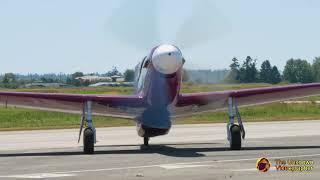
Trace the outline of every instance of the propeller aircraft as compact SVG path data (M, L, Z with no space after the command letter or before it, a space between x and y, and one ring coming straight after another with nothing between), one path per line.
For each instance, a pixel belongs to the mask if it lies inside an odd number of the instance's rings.
M118 117L126 117L131 118L136 122L137 130L137 134L143 138L144 145L149 146L149 138L153 137L168 134L172 125L171 121L173 116L183 116L192 115L203 112L214 111L228 110L227 137L231 150L240 150L242 146L242 141L245 137L245 131L238 107L241 106L253 106L268 103L297 98L320 95L320 83L303 84L236 90L221 91L215 92L180 93L180 89L182 81L182 71L185 60L180 49L174 45L168 44L163 44L153 48L147 56L136 66L135 73L135 93L132 95L99 95L77 94L51 93L17 92L0 92L0 103L18 107L66 112L81 112L81 117L79 139L83 130L83 150L85 154L93 154L97 136L96 129L93 122L93 115L106 115Z

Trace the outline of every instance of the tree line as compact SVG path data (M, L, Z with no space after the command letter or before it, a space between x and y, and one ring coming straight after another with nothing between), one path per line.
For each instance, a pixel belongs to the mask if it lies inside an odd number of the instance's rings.
M97 73L93 73L85 74L82 72L77 72L70 74L62 74L64 73L56 74L53 73L49 74L31 74L25 75L10 73L6 73L2 75L0 75L0 88L17 88L22 87L27 84L36 82L49 83L63 83L65 84L79 87L80 86L87 86L91 84L99 82L99 81L92 82L79 80L78 77L81 77L87 75L92 75L96 76L109 77L115 75L123 76L125 80L125 81L130 82L134 80L134 70L128 68L125 72L121 73L115 66L111 70L101 74Z
M276 66L272 66L269 60L266 60L262 62L260 69L257 68L256 59L253 59L248 55L240 66L239 60L235 56L232 60L232 62L230 65L230 72L226 77L224 81L228 83L256 83L260 82L274 84L280 83L282 81L286 81L292 83L303 83L320 82L320 57L315 58L311 65L307 60L297 59L292 58L287 61L282 75Z
M257 60L247 56L241 65L239 61L235 56L230 65L230 69L223 81L225 83L255 83L260 82L265 83L276 84L282 81L286 81L292 83L303 83L320 82L320 57L316 57L311 64L306 60L292 58L288 60L282 74L276 66L272 66L269 60L263 61L260 68L257 67ZM10 73L5 73L4 75L0 75L0 87L5 88L16 88L24 86L26 84L35 82L54 83L63 83L74 86L87 86L95 82L82 81L76 78L86 75L82 72L76 72L71 74L45 74L41 75L37 74L31 74L25 75ZM200 70L196 70L192 71L184 69L183 77L183 81L187 82L198 81L194 78L203 78L201 75L205 74L206 81L198 83L209 83L210 74L217 72L215 71L208 70L204 73ZM96 73L85 74L87 75L106 76L120 75L124 77L126 82L134 81L134 70L128 68L124 73L119 72L117 68L113 67L110 71L102 74ZM220 72L224 75L224 69Z

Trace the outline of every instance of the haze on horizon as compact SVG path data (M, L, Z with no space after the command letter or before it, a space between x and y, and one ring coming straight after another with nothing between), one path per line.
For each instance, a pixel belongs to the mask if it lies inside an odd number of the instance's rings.
M248 55L258 59L258 66L264 60L269 59L273 65L277 65L282 70L288 58L301 58L312 62L313 58L320 55L320 49L318 44L320 40L320 26L318 22L320 18L320 1L312 0L274 0L262 1L246 0L234 2L219 0L191 0L187 1L179 0L172 1L168 0L139 0L138 4L129 0L91 1L61 0L51 1L31 0L27 1L19 0L0 0L0 74L7 72L24 73L45 73L58 72L71 73L76 71L91 72L105 72L116 66L122 71L128 68L132 68L156 45L163 43L174 43L180 47L187 61L186 68L221 69L228 68L232 58L237 57L241 61Z

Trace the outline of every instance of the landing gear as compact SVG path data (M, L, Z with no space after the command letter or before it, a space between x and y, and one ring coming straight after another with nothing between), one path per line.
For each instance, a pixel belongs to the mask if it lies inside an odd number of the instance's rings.
M91 128L87 128L84 130L83 139L83 148L84 154L93 154L94 152L94 132Z
M245 131L242 122L240 114L238 110L238 109L235 98L231 97L229 97L228 102L228 108L229 122L227 125L227 135L231 150L240 150L241 148L242 139L246 138L245 137ZM234 121L234 109L236 112L238 124L235 124Z
M145 146L149 146L149 142L150 138L148 137L144 137L143 140L144 140L144 144Z
M230 141L229 139L230 145L230 149L233 150L240 150L241 148L241 133L240 129L238 125L234 124L231 128L230 133Z
M80 141L81 133L84 125L86 127L83 134L83 150L84 154L93 154L94 152L94 145L96 142L96 131L92 121L92 102L90 101L88 101L84 103L83 108L80 125L80 129L79 133L78 144Z

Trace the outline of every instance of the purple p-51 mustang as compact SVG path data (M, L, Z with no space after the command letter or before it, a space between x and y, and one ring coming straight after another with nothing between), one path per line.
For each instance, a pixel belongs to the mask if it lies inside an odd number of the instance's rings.
M99 95L77 94L49 93L11 92L0 92L0 103L8 105L27 108L76 113L82 113L81 117L79 139L80 139L83 126L86 127L83 134L83 141L84 153L89 154L94 153L94 145L96 141L96 131L92 119L92 115L102 115L131 118L136 122L138 135L142 137L146 146L150 143L148 138L167 134L171 127L171 118L175 116L187 116L202 112L228 110L229 121L227 124L227 136L232 150L237 150L241 149L241 140L246 137L240 114L238 110L238 106L249 106L302 97L320 95L320 83L304 84L247 89L212 92L186 93L180 93L180 89L182 81L182 68L185 61L180 50L175 45L163 44L152 49L149 55L144 58L136 67L135 72L135 95ZM235 123L235 116L237 120Z

